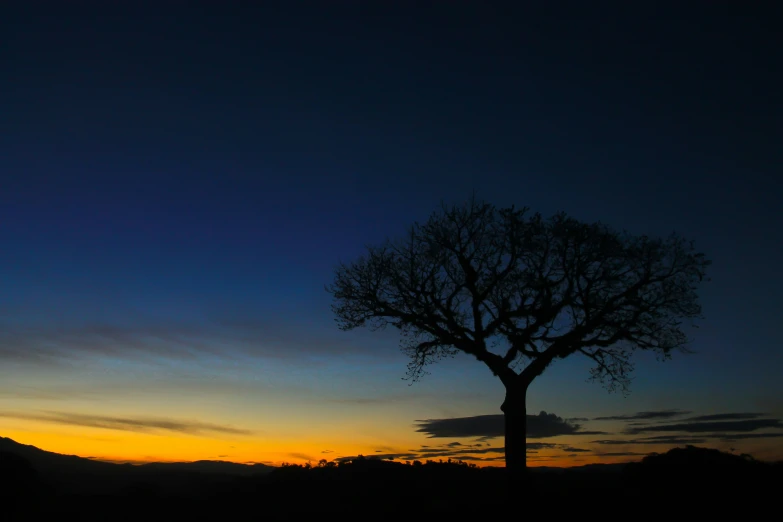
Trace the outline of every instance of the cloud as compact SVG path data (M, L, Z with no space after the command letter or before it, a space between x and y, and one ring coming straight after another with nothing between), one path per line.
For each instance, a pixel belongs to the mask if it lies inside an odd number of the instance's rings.
M684 419L684 421L691 422L718 421L729 420L745 420L759 418L766 415L762 413L725 413L721 414L717 414L697 416Z
M669 410L651 411L643 411L627 415L607 416L594 418L595 421L619 421L648 420L665 419L685 415L692 413L691 411L687 411L674 409Z
M417 450L413 449L405 452L396 452L378 453L363 457L386 460L403 460L407 461L424 460L445 460L449 459L467 461L504 461L505 448L501 446L475 448L468 446L456 446L451 443L446 443L437 447L423 446ZM540 442L528 442L527 447L528 456L534 454L541 449L548 449L567 448L571 451L583 452L588 450L576 449L563 444ZM338 462L352 461L360 456L344 456L334 459Z
M505 422L503 415L482 415L472 417L437 419L418 420L416 432L425 433L431 438L455 438L480 437L480 440L504 436ZM570 422L552 413L542 411L537 415L527 415L527 438L543 438L564 435L605 434L601 432L580 431L582 425Z
M488 448L474 449L466 449L452 450L448 449L423 452L417 454L416 458L430 459L435 458L462 458L466 456L481 454L498 453L505 453L505 447L486 447Z
M527 442L526 446L528 450L533 449L537 450L540 449L550 449L558 447L559 445L555 443L537 442Z
M332 450L327 450L329 449L321 451L322 454L329 454L335 452Z
M725 413L692 416L692 411L674 409L654 411L644 411L631 414L595 418L599 420L625 420L625 430L610 437L591 440L590 444L607 449L614 446L618 451L600 453L593 448L530 439L545 439L549 437L576 435L611 435L607 432L584 430L576 418L563 419L552 413L542 412L538 415L528 415L528 432L527 451L530 462L543 462L558 457L585 455L598 457L642 456L648 454L643 446L655 447L696 445L757 439L783 439L783 430L783 423L780 419L762 418L764 414L751 412ZM505 423L503 415L485 415L470 417L418 420L415 425L416 432L426 434L430 439L471 438L469 444L454 441L410 451L405 458L409 460L422 459L503 460L504 448L486 445L485 441L504 436ZM622 446L636 446L640 452L630 451ZM665 419L684 417L674 422ZM559 452L550 455L551 449Z
M288 456L297 459L308 461L308 462L317 460L315 458L311 456L306 454L293 452L294 453L289 453Z
M751 439L778 438L783 437L783 433L779 432L777 433L750 433L728 434L712 434L711 436L723 441L731 441Z
M434 419L420 420L416 421L418 425L416 432L425 433L431 438L438 437L458 438L463 437L499 437L504 435L504 419L503 415L484 415L471 417L443 419Z
M704 437L700 437L676 436L671 436L646 437L635 439L613 439L595 440L590 442L594 444L609 445L652 445L659 444L674 445L703 444L709 440Z
M166 431L192 435L206 435L210 434L233 435L253 435L252 431L226 426L195 421L189 421L142 417L119 417L59 412L44 411L39 413L0 412L0 417L29 420L59 424L143 433Z
M348 462L360 458L364 458L382 460L415 460L419 457L417 455L409 453L385 453L383 454L377 454L369 456L359 455L338 457L334 461L341 462Z
M467 461L504 461L504 456L505 448L501 447L491 447L479 449L450 449L445 445L442 449L435 449L413 450L407 452L376 454L362 457L367 458L385 460L402 460L406 461L425 460L442 460L447 459ZM355 456L345 456L334 459L338 462L347 462L363 456L357 455ZM477 456L480 455L488 455L490 454L497 454L497 456Z
M411 449L404 452L391 451L384 453L379 453L376 449L376 454L363 456L365 458L403 460L407 461L424 460L445 460L449 459L465 461L503 461L505 457L505 448L501 446L490 446L478 448L470 445L457 445L452 442L441 444L435 447L422 445L419 449ZM577 448L567 444L561 444L550 442L536 442L527 442L527 455L535 455L541 450L559 450L577 453L588 453L593 450ZM358 458L358 456L342 456L334 460L338 462L345 462Z
M780 419L764 418L765 414L756 412L731 412L726 413L699 415L681 419L677 422L627 422L622 438L609 438L590 441L594 444L613 446L636 445L640 446L651 445L676 446L706 444L718 442L733 442L742 440L783 438L783 432L777 431L771 432L767 430L783 430L783 423ZM640 412L635 414L607 417L599 417L594 420L657 420L669 417L675 417L692 413L679 410L663 410L654 412ZM627 435L639 435L629 439Z
M4 382L0 382L0 398L61 402L75 399L79 401L101 401L110 396L121 396L127 398L133 396L149 396L158 397L169 394L186 395L190 397L228 395L232 397L257 394L262 386L258 382L237 379L223 373L214 373L215 365L212 365L213 373L201 375L180 370L175 366L169 366L157 363L153 366L145 366L143 375L130 371L105 369L104 375L94 372L95 379L72 378L67 384L48 383L42 378L39 386L19 386L13 374ZM286 388L298 392L304 389L295 384L288 384ZM52 409L60 406L51 405Z
M755 433L759 430L783 430L783 423L779 419L765 418L757 418L764 415L757 413L726 413L698 416L689 418L680 423L670 424L655 424L630 427L623 432L627 435L644 435L636 438L608 439L594 440L590 443L602 445L671 445L669 446L704 444L712 442L729 442L745 440L783 438L783 431ZM659 432L667 433L660 435L645 435Z
M165 357L186 361L206 354L231 360L238 355L293 360L311 356L337 356L349 353L393 357L397 352L393 350L368 351L357 335L346 335L324 324L294 323L289 320L264 318L262 314L255 318L238 315L232 318L225 314L211 316L204 320L186 322L171 320L143 320L133 323L73 322L62 325L40 324L23 327L0 316L0 361L13 361L52 365L60 364L64 361L81 360L86 357L111 357L131 359L142 359L150 357Z
M613 451L608 453L596 453L595 455L598 457L636 457L647 456L647 453L639 453L632 451Z
M415 457L427 459L438 458L454 458L466 460L469 455L505 454L505 447L486 447L480 448L462 447L457 449L449 444L445 444L439 449L423 449L415 452ZM580 452L588 452L592 450L577 448L564 444L544 442L527 442L526 447L528 454L533 454L543 449L562 449L563 451Z
M777 419L750 419L746 420L726 421L686 422L674 424L653 425L634 427L627 429L624 433L631 434L639 434L653 432L672 432L695 433L724 432L751 432L761 429L772 428L783 429L783 423Z

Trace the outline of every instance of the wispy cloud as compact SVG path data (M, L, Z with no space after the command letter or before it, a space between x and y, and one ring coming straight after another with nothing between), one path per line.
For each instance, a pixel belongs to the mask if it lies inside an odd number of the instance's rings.
M526 446L528 450L552 449L556 448L560 445L556 443L542 442L527 442Z
M675 445L702 444L709 440L704 437L663 436L659 437L647 437L635 439L611 439L597 440L589 441L593 444L608 445Z
M112 430L146 433L161 431L165 431L191 435L253 435L252 431L228 426L201 422L144 417L119 417L48 411L36 413L10 412L0 412L0 417L27 420L57 424L98 428Z
M404 451L395 451L391 448L384 448L389 451L376 450L374 454L368 457L377 459L413 461L418 460L440 460L449 459L465 461L480 461L484 462L503 461L505 450L504 446L488 446L466 445L456 442L450 442L435 446L423 445L418 449L411 449ZM528 442L526 447L529 457L536 456L540 450L557 450L564 453L549 455L553 458L562 457L569 453L575 453L584 454L589 453L593 450L582 448L576 448L571 445L548 442ZM340 462L349 461L359 457L359 455L341 456L334 460Z
M597 417L592 420L599 421L626 421L649 420L667 419L675 417L682 416L692 413L691 411L688 411L673 409L668 410L652 411L646 411L638 412L633 414L610 416Z
M702 416L691 417L683 420L687 422L721 421L728 420L744 420L760 418L766 415L762 413L722 413L722 414L700 415Z
M92 356L140 359L152 357L166 357L176 359L192 359L205 355L230 358L238 355L293 359L311 356L333 356L355 353L376 356L382 354L397 355L396 351L370 351L353 336L323 328L315 328L290 322L269 320L262 317L254 318L219 316L196 322L158 321L145 320L132 324L87 322L81 323L74 322L63 325L41 324L22 327L12 322L0 320L0 361L23 361L42 364L50 364Z
M779 438L783 437L783 432L778 432L776 433L747 433L725 434L714 434L710 436L714 437L719 440L726 441L732 441L752 439Z
M652 425L632 427L626 430L625 433L630 434L638 434L654 432L671 432L694 433L725 432L750 432L768 428L783 429L783 423L778 419L748 419L748 420L700 422L686 422L671 424Z
M602 439L590 441L594 444L605 445L666 445L673 446L680 445L707 444L717 442L727 442L756 439L783 438L783 421L775 418L764 418L764 413L748 412L701 415L687 418L678 423L628 423L623 433L625 437L614 439ZM642 435L628 439L627 435Z
M291 457L296 459L303 460L310 462L319 460L307 454L301 453L293 452L288 454Z
M593 420L624 420L625 430L615 433L585 430L577 421L582 418L564 419L548 412L528 416L528 434L527 451L530 462L542 462L565 457L586 456L590 458L644 456L655 448L735 442L746 440L783 438L783 423L779 419L765 418L763 413L747 412L719 413L687 417L673 423L660 420L691 415L691 411L670 409L597 418ZM430 419L417 422L415 431L428 434L429 438L473 438L472 443L465 444L454 441L432 446L422 445L419 450L412 450L403 456L408 460L442 458L456 458L462 460L502 460L503 447L484 446L485 442L504 435L504 419L502 415L484 415L464 418ZM559 436L603 434L606 438L590 440L587 445L529 440ZM600 452L601 447L614 447L618 451ZM652 447L645 453L643 446Z
M497 453L501 454L505 452L505 447L486 447L488 448L464 449L460 449L458 450L445 448L440 450L421 452L417 453L417 458L429 459L436 458L459 458L470 455L486 454Z
M389 460L416 460L417 457L415 455L408 453L379 453L371 456L372 459ZM350 456L343 456L333 459L338 462L346 462L354 460L366 456L360 455L354 455Z

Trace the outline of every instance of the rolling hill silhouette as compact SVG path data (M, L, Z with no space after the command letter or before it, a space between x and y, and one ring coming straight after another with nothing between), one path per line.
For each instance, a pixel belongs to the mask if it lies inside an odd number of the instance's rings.
M362 520L392 516L414 516L418 513L500 514L511 508L509 497L529 502L532 509L557 506L558 515L580 515L588 505L600 510L602 505L633 510L644 504L645 515L659 511L662 516L675 507L696 509L701 515L739 508L744 516L774 506L783 480L783 464L760 462L747 455L735 455L700 447L675 448L664 454L651 454L636 463L541 469L532 472L523 488L508 482L504 467L477 468L460 461L403 463L363 456L347 462L275 467L215 461L200 461L188 463L115 464L50 452L0 437L0 485L0 511L13 515L7 520L34 520L75 515L80 520L186 520L199 519L228 520L297 518L301 513L337 516L344 520Z
M9 438L0 437L0 452L8 452L22 457L28 461L41 473L110 475L131 473L144 474L167 472L185 472L222 474L236 476L248 476L267 473L276 468L263 464L244 464L222 461L203 460L191 462L155 462L137 465L129 464L118 464L90 459L73 455L67 455L46 451L31 445L21 444Z
M116 494L128 489L136 488L140 484L144 484L146 488L191 494L196 484L211 484L217 482L226 482L238 477L250 477L269 473L274 467L261 464L248 465L221 461L206 461L163 463L152 463L139 465L104 462L72 455L67 455L46 451L33 446L19 443L9 438L0 437L0 454L14 455L25 460L37 474L45 485L58 493L69 494Z
M154 471L167 472L186 472L220 474L245 477L269 473L276 467L258 463L254 464L244 464L224 461L204 460L189 462L156 462L140 465L137 467L144 472Z
M122 468L129 468L129 464L116 464L88 459L73 455L67 455L46 451L31 445L22 444L5 437L0 437L0 452L5 452L17 455L27 460L41 473L59 472L66 473L110 473L118 471Z
M229 462L216 461L134 464L118 464L46 451L31 445L21 444L9 438L0 437L0 485L7 485L0 488L0 520L35 520L52 516L73 515L82 520L117 520L136 519L143 514L148 520L150 511L173 521L202 512L204 503L225 492L240 491L237 481L244 480L249 485L254 477L263 477L275 468L261 464L248 465ZM118 504L123 507L118 513ZM12 518L3 518L10 513Z

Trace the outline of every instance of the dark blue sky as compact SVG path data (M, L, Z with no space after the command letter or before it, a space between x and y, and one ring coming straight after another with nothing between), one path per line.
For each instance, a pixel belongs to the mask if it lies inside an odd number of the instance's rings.
M238 324L276 340L280 346L310 345L314 354L330 338L329 357L341 352L332 344L357 341L368 351L391 350L389 372L404 375L404 360L394 352L392 339L336 333L324 289L336 263L426 217L442 201L457 202L477 190L479 196L500 205L517 204L547 214L559 211L653 236L675 231L694 239L713 261L712 280L702 293L706 318L694 347L704 354L650 372L649 394L661 379L693 380L703 399L718 389L728 397L768 397L772 413L783 414L779 377L783 372L779 335L782 249L783 127L781 13L739 3L683 2L649 5L570 2L62 2L6 3L0 9L0 322L9 333L2 349L7 356L44 350L41 340L69 334L75 352L81 335L118 327L136 342L150 330L235 331ZM230 353L234 348L217 342L215 353Z

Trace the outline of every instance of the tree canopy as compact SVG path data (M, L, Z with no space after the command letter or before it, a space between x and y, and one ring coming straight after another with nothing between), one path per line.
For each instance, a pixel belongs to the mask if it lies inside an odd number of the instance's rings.
M351 264L341 263L328 290L334 297L333 310L341 329L397 327L403 335L403 349L410 355L409 378L419 379L428 364L461 351L483 362L507 387L519 382L526 386L554 360L578 353L594 361L592 377L604 383L610 390L627 389L632 349L650 350L667 359L673 350L686 348L688 340L682 321L700 317L701 310L696 291L710 262L694 249L693 243L673 234L663 239L617 231L602 223L585 223L559 212L547 219L527 208L497 208L491 204L473 200L466 204L442 208L422 224L414 224L406 236L369 247L366 253Z

